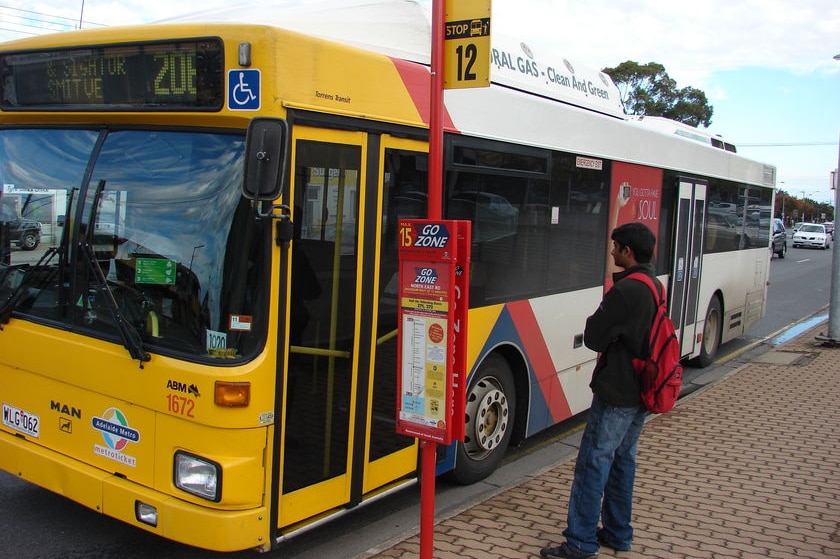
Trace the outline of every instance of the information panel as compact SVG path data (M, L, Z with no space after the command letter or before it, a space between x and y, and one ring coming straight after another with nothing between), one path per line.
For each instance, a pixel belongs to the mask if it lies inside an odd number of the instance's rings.
M401 220L399 227L399 369L397 377L397 432L444 444L463 437L464 417L465 352L463 348L466 330L469 238L469 221Z

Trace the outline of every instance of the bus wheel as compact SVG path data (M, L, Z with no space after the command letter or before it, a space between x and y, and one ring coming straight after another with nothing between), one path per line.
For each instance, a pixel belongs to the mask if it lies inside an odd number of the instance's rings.
M703 330L703 336L700 355L693 360L693 363L701 367L706 367L712 364L717 354L720 345L723 319L720 301L717 297L713 297L707 310Z
M467 394L466 409L465 441L457 443L455 468L447 477L459 484L470 484L485 478L495 470L505 453L512 434L516 397L512 372L506 360L497 354L490 354L479 367Z

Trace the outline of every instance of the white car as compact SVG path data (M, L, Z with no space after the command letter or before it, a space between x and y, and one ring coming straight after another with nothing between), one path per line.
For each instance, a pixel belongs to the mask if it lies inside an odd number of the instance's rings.
M821 224L804 224L794 233L792 241L794 248L803 247L812 247L826 249L830 248L831 235L826 230L825 226Z

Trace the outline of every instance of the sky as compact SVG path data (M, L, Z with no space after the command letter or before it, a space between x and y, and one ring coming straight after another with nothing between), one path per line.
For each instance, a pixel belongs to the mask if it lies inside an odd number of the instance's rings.
M710 131L737 145L739 154L777 166L777 186L792 196L834 204L834 191L830 190L830 172L838 167L840 131L840 61L832 58L840 53L840 2L834 0L701 0L686 2L669 0L493 0L492 23L546 46L576 64L597 68L613 67L627 60L661 63L680 88L688 86L703 90L714 110ZM0 42L51 32L91 27L145 23L222 6L236 5L233 0L13 0L0 0Z

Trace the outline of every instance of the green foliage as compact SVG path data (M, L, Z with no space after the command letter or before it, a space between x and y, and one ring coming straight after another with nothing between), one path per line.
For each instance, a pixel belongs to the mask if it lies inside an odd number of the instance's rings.
M828 203L818 202L810 198L806 198L803 193L802 197L793 196L784 190L776 190L775 203L775 217L782 217L783 213L786 219L794 222L803 221L821 221L824 219L828 221L835 221L835 212L832 204Z
M677 88L676 81L669 77L663 65L652 62L642 65L634 61L626 61L613 68L604 68L603 72L612 78L619 90L623 107L627 114L666 117L695 127L702 125L707 128L710 124L713 111L703 91L692 87Z

